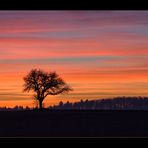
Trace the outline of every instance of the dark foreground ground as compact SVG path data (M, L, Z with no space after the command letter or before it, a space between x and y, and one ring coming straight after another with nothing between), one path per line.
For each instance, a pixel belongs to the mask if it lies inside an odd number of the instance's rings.
M63 110L55 111L51 110L39 111L32 111L0 111L0 137L148 137L148 111L69 111Z

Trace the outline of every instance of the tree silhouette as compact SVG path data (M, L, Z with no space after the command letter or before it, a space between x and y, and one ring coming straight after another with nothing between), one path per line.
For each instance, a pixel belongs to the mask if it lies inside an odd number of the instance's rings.
M35 92L34 97L38 100L39 104L39 108L42 109L42 104L44 99L49 95L56 95L66 93L72 90L64 81L62 78L60 78L56 72L45 72L42 70L32 69L24 78L25 83L24 86L24 92L28 92L32 90L33 91Z

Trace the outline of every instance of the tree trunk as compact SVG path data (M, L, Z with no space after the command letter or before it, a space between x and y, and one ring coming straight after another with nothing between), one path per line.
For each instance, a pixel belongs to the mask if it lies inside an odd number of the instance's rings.
M40 109L44 108L42 106L42 102L43 101L39 100L39 109Z

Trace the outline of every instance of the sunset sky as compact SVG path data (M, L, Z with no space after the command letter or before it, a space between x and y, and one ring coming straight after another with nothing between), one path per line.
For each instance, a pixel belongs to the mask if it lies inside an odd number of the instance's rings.
M46 106L55 104L62 100L64 102L68 100L71 102L88 99L95 99L110 98L116 96L148 96L148 11L0 11L0 106L7 106L12 107L16 105L33 106L32 93L23 93L23 78L32 68L42 69L46 71L55 71L75 90L67 95L49 96L44 102Z

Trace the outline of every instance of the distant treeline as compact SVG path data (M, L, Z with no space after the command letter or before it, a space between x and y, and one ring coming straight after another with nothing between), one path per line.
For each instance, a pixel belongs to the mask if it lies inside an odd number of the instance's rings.
M53 109L73 109L86 110L84 109L91 110L148 110L148 97L117 97L112 99L111 99L87 100L82 100L78 102L72 103L68 102L64 103L62 101L57 105L48 108Z
M107 99L89 100L82 100L78 102L72 103L68 101L65 103L64 104L61 100L58 105L50 106L46 108L51 109L55 109L76 110L148 110L148 97L144 97L138 96L140 97L116 97L111 99ZM0 110L11 110L9 111L16 110L25 110L36 109L36 107L34 108L30 108L27 106L25 107L16 105L14 108L1 107Z
M12 108L8 107L0 107L0 111L5 111L5 110L9 111L18 110L28 110L33 109L35 108L30 108L27 106L25 107L16 105L16 106Z

